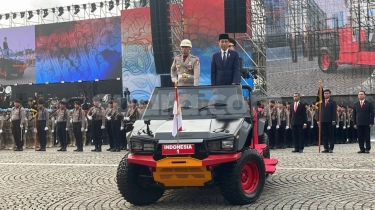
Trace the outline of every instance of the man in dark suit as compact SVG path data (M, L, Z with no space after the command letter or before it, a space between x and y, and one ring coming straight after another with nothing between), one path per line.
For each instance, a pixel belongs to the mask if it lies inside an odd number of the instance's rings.
M353 110L353 114L354 128L357 129L358 135L358 141L360 149L361 150L357 153L369 153L371 149L370 136L370 128L373 126L374 122L374 111L372 103L366 100L365 99L366 96L364 91L359 91L358 96L359 101L354 104ZM366 147L364 147L364 143L366 143Z
M303 128L304 130L307 126L307 121L306 110L305 105L300 102L300 95L299 93L295 93L293 97L294 101L294 103L290 105L291 111L290 109L291 117L291 123L292 134L294 142L294 150L291 152L298 152L303 153L304 145Z
M289 41L289 46L291 50L292 58L292 62L295 63L297 62L297 55L298 41L298 37L295 32L293 32L290 34Z
M211 85L233 85L240 84L240 75L239 56L237 52L229 49L229 38L228 34L221 34L219 37L219 45L221 49L220 51L213 54L211 66Z
M335 125L337 124L336 120L337 120L336 102L331 99L330 100L331 92L329 89L325 89L327 90L324 90L324 102L320 105L322 105L322 116L321 120L320 118L318 124L323 127L321 128L323 141L324 145L324 149L321 153L333 153L334 145L334 139Z
M3 47L4 50L9 50L9 47L7 41L7 37L4 38Z

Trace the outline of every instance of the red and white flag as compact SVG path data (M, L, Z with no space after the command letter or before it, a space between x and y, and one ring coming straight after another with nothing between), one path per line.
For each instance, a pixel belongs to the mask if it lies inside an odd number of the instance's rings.
M178 90L176 86L175 89L175 95L174 102L173 115L174 113L173 125L172 136L175 137L179 131L182 131L182 115L179 98L178 95Z

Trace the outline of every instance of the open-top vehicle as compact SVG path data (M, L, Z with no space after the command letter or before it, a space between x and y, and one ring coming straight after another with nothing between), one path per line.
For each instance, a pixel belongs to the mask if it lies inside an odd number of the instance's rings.
M0 74L2 74L3 75L5 79L10 79L10 76L14 74L18 76L18 77L22 77L24 74L25 70L28 66L28 64L26 60L21 56L19 56L11 50L9 48L8 50L4 49L0 49Z
M270 159L267 136L263 133L265 120L259 120L256 107L257 97L249 86L210 86L178 87L180 105L182 112L182 131L178 132L177 137L172 136L173 120L173 107L175 99L175 88L156 88L153 92L149 103L141 119L134 123L134 129L130 137L130 151L120 162L117 173L117 182L120 193L129 202L135 205L145 205L153 203L163 196L164 190L189 187L210 187L219 186L223 197L232 204L244 205L255 202L261 194L265 183L266 175L274 173L276 169L277 159ZM250 95L250 99L244 100L243 91Z

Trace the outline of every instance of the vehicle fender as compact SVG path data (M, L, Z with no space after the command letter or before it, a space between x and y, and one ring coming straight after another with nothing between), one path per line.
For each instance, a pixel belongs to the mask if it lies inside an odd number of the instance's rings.
M319 51L319 55L320 55L325 51L327 51L330 56L334 59L336 60L337 58L336 52L335 54L334 51L329 49L328 47L321 47Z
M251 131L253 127L252 124L248 123L247 121L243 121L242 125L238 132L239 138L236 144L236 150L238 151L242 149L246 143L246 141L250 139L250 141L252 137L252 133Z
M263 135L264 131L264 129L266 121L264 118L260 118L258 121L258 136L259 136Z

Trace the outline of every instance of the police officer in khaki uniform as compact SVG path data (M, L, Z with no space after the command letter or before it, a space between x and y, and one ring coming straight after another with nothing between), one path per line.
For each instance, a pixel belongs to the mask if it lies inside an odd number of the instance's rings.
M0 149L4 149L5 147L5 142L2 134L3 132L3 124L5 116L2 114L4 113L3 109L0 109L0 143L1 141L0 145Z
M94 98L94 106L90 108L87 114L89 120L92 120L91 125L91 130L93 137L95 148L90 151L95 152L101 152L102 150L102 132L105 128L105 110L104 108L100 106L100 99L98 98Z
M15 151L23 151L23 143L22 138L26 114L24 109L21 105L21 101L17 99L17 100L14 101L14 106L11 112L12 128L12 132L14 139L16 147L14 150Z
M195 56L190 54L190 53L192 46L191 41L187 39L183 39L185 40L182 40L180 45L181 49L181 54L176 56L174 59L171 69L171 76L172 82L177 83L178 86L197 86L199 85L200 73L200 65L199 58Z
M65 108L66 103L65 101L61 101L60 104L60 110L59 108L56 112L56 116L55 123L57 124L56 128L57 127L56 131L60 142L61 148L58 150L56 151L66 151L67 149L67 139L68 131L70 120L70 112Z
M73 151L78 152L83 152L83 133L85 130L85 122L86 124L85 114L83 110L81 108L81 104L79 101L75 101L74 103L74 107L75 107L72 113L72 117L73 131L74 136L76 140L77 149Z
M49 115L48 111L44 106L44 102L43 100L39 100L38 102L37 117L36 115L37 122L36 129L40 145L40 149L36 150L39 151L46 151L47 139L47 132L49 129L48 124L49 126Z

